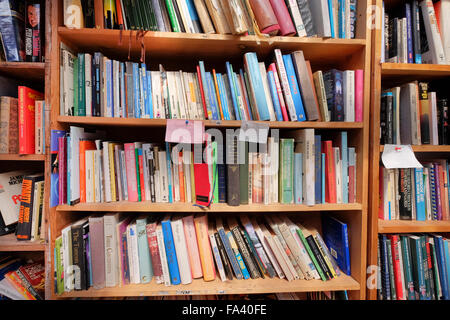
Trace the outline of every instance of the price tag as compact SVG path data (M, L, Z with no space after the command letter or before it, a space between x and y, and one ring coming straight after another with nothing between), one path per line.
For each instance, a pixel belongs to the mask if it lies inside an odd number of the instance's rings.
M400 168L398 169L409 168L424 168L417 159L410 145L385 145L383 154L382 155L382 161L386 169L395 169Z

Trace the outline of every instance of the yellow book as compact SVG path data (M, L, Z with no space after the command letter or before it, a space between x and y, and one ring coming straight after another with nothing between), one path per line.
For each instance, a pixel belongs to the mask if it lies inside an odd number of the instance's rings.
M109 164L110 172L110 178L111 192L111 196L112 202L116 202L117 201L116 194L116 189L115 168L114 153L115 155L114 147L117 143L109 143L108 148L109 146L109 158L110 166Z

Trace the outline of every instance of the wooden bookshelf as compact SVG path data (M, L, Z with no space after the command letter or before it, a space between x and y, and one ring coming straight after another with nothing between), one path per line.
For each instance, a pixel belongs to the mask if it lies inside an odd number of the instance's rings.
M30 155L10 154L0 154L0 161L45 161L45 155Z
M0 74L10 77L23 80L44 81L45 73L45 63L25 62L0 62Z
M154 32L147 32L140 42L136 39L136 31L125 31L97 29L69 29L63 26L62 15L62 0L47 2L51 5L51 26L54 31L51 36L51 44L50 85L46 87L46 100L52 106L51 117L51 129L66 130L72 125L105 130L109 137L132 141L136 137L143 139L154 139L163 134L167 121L156 119L129 119L61 116L59 112L60 94L60 43L63 42L76 52L101 52L110 58L126 61L129 54L132 61L138 62L142 57L152 71L160 63L168 70L180 70L193 71L199 60L204 60L207 67L224 68L226 60L242 66L244 52L256 52L260 61L270 62L274 49L278 48L287 53L303 49L306 59L310 60L313 71L335 69L364 69L364 119L363 123L283 122L264 122L272 128L286 130L313 128L324 132L340 130L347 130L349 134L349 143L357 149L357 204L326 204L309 207L302 205L264 205L256 204L231 207L225 204L215 204L206 210L183 203L166 204L118 202L113 203L65 205L51 208L46 198L51 233L49 253L54 249L54 242L65 226L78 220L84 215L107 212L143 213L176 212L182 213L207 211L211 214L248 212L254 214L285 212L292 214L300 214L312 219L320 218L320 214L333 214L349 223L349 236L351 255L351 276L342 275L330 281L289 281L281 279L233 280L228 282L195 280L190 285L165 287L154 283L65 293L61 296L54 294L53 281L50 290L52 299L103 297L145 296L207 294L234 294L347 290L351 299L365 299L366 250L369 168L369 125L371 45L371 30L365 27L371 13L367 10L372 1L368 0L358 0L356 40L337 39L284 37L261 38L256 36L240 36L213 34L197 34ZM205 127L222 128L240 128L241 121L204 121ZM53 255L48 266L53 275ZM46 168L46 179L49 179L49 164ZM141 57L142 45L145 49L145 56ZM50 191L48 182L46 191Z
M42 242L20 241L19 242L14 234L9 234L4 236L0 236L0 252L19 252L24 251L28 252L37 251L45 251L45 244Z
M369 208L368 231L368 256L367 265L377 265L377 248L378 234L383 233L450 232L450 223L446 221L386 221L378 219L379 197L379 174L381 155L385 147L380 144L380 112L381 90L403 84L416 80L429 81L450 78L450 65L411 64L397 63L381 63L381 50L385 48L382 42L382 29L377 27L372 34L372 80L370 118L371 133L370 140ZM419 159L450 158L450 146L419 145L421 146L411 146ZM407 1L404 0L384 0L387 10L395 8ZM367 289L367 298L373 300L378 299L376 290ZM373 0L373 4L377 6L377 12L382 12L382 0ZM381 14L375 22L381 26Z

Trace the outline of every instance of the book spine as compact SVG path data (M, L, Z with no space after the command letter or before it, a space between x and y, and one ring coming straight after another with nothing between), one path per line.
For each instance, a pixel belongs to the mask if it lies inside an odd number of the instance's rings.
M235 255L232 248L228 237L225 233L224 229L219 227L218 232L220 237L223 244L229 260L231 264L234 274L237 279L242 279L243 275Z
M407 35L407 63L414 63L413 48L413 38L412 34L413 30L412 21L412 17L411 4L409 3L405 3L405 11L407 26L406 25Z
M275 54L276 64L281 82L283 92L285 97L287 108L291 121L298 121L296 110L290 88L290 84L284 63L283 57L279 49L275 49Z
M227 232L226 234L230 243L230 245L233 251L238 264L241 270L242 275L244 279L249 279L250 275L245 264L241 254L235 241L232 233L231 232Z
M162 224L162 228L164 236L164 242L169 270L171 283L173 285L177 285L181 283L180 275L179 270L177 258L175 250L174 240L172 232L172 229L170 221L164 221L160 224Z
M155 277L156 283L164 283L161 259L159 252L158 241L156 231L156 223L151 223L146 225L146 231L148 244L151 258L152 268L153 273Z
M224 269L226 276L229 280L233 280L233 274L232 267L229 260L228 259L226 251L224 246L221 240L220 236L218 232L215 232L214 235L220 257L223 264Z

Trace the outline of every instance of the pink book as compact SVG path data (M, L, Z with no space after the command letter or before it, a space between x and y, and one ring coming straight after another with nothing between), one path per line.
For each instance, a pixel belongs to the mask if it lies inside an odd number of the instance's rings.
M355 70L355 121L358 122L363 122L363 117L364 95L364 71L361 69L357 69L359 70Z
M104 225L103 216L99 217L89 217L90 250L91 252L92 276L93 286L96 289L100 289L105 287L106 278L105 275L105 259L104 236Z
M150 223L146 225L146 230L148 242L151 258L154 276L157 283L163 283L164 281L163 276L162 265L159 252L156 230L157 223L155 221L154 223Z
M191 272L192 278L200 278L203 276L200 258L198 246L197 241L197 237L195 228L194 223L194 219L193 215L182 217L183 224L186 241L191 268Z
M128 191L128 201L135 202L139 201L138 200L137 182L136 171L135 147L134 143L128 143L124 145L125 153L126 173L127 177Z
M124 285L129 284L129 274L128 253L128 249L126 241L126 235L127 226L131 223L133 217L128 217L117 224L117 241L118 243L120 256L119 257L119 269L121 280L121 284ZM125 236L123 237L124 233Z
M268 69L268 70L273 72L278 96L279 98L280 105L283 118L284 121L289 121L286 105L281 87L277 70L275 63L271 63Z

